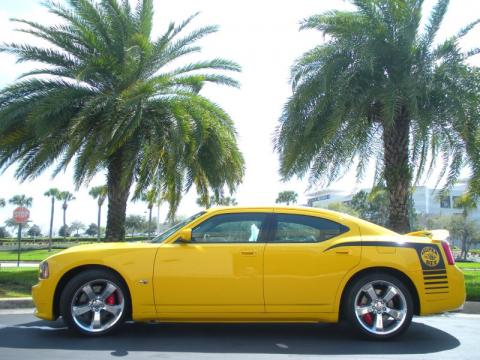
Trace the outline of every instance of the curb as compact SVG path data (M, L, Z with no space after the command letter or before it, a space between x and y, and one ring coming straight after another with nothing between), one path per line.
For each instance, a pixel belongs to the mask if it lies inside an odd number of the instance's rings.
M34 304L33 301L31 297L24 297L22 298L0 298L0 309L17 309L30 308L34 308Z

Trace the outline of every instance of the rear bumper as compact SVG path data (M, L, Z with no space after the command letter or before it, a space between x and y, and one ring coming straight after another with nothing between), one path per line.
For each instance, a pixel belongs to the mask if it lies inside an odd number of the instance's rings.
M426 315L443 312L457 310L462 308L466 298L466 293L463 272L455 266L447 266L448 286L448 291L441 294L425 294L421 297L421 315Z

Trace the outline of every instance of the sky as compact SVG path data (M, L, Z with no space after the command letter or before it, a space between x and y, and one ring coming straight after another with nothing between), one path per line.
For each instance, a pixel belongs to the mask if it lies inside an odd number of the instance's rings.
M306 195L319 188L310 188L306 179L293 179L287 182L280 181L278 155L273 151L272 137L284 104L291 92L289 81L289 69L296 58L309 49L325 41L323 35L316 31L299 31L299 21L306 17L332 9L353 9L349 2L341 0L244 0L240 1L210 0L180 0L174 1L154 0L155 11L153 37L162 33L170 21L179 22L196 12L201 12L189 29L209 24L218 24L221 30L201 41L202 51L197 57L203 59L222 57L234 60L242 66L242 72L237 77L241 84L241 89L206 87L204 94L224 108L231 116L238 132L238 142L246 162L246 172L243 182L234 195L240 206L274 204L278 191L293 190L299 193L299 204L306 204ZM50 213L50 201L42 194L52 187L75 192L76 199L69 204L66 222L80 221L85 224L96 223L96 202L87 194L90 187L105 184L105 174L97 175L88 186L76 190L73 185L71 168L53 178L50 169L34 180L21 183L14 179L15 166L0 175L0 197L7 200L15 194L25 194L32 197L31 220L47 233ZM58 23L57 19L42 8L40 0L0 0L0 42L22 42L39 43L31 37L14 31L18 26L8 20L13 17L31 20L46 24ZM452 0L438 37L438 41L454 34L464 25L476 19L480 13L480 1L464 0ZM20 74L36 66L31 64L16 64L13 56L0 53L0 88L15 81ZM369 171L361 182L357 182L353 173L348 173L330 186L349 191L371 186L373 171ZM178 211L178 215L191 215L199 209L195 202L197 193L193 190L184 196ZM146 215L146 204L128 202L127 214ZM467 49L477 46L480 33L478 28L461 44ZM9 204L0 211L0 226L12 214L13 206ZM61 225L61 205L57 204L54 228L58 229ZM428 12L435 1L426 0L423 8ZM160 220L164 218L167 211L166 205L160 208ZM103 207L102 226L106 220L106 206Z

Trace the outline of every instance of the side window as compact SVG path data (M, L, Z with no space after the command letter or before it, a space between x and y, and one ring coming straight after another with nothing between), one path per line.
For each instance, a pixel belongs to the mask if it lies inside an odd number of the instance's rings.
M212 217L199 225L192 230L192 241L198 243L239 243L258 242L262 225L265 221L267 214L261 213L241 213L239 214L225 214Z
M349 230L346 226L329 220L317 217L300 215L278 214L276 216L276 230L273 242L286 243L304 243L321 242L339 235Z

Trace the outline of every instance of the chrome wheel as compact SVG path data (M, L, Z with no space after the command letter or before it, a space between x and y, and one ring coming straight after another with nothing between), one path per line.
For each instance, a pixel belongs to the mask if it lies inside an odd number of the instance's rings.
M367 282L357 293L355 299L355 315L358 322L364 329L370 333L377 335L387 335L393 333L402 327L407 317L407 302L404 294L397 286L387 281L381 280Z
M99 279L90 281L86 283L76 290L72 299L70 307L71 313L73 320L77 326L86 332L94 333L103 332L115 325L122 317L125 307L125 299L120 287L108 280Z

